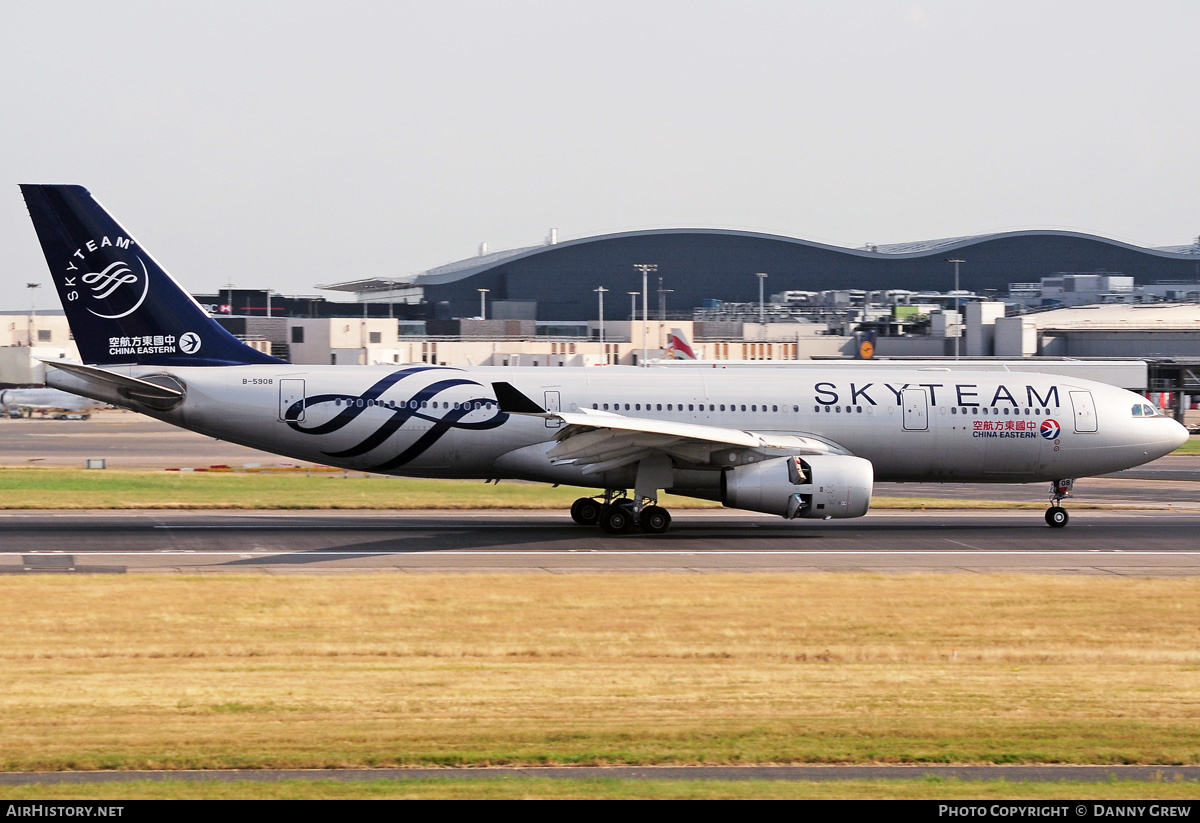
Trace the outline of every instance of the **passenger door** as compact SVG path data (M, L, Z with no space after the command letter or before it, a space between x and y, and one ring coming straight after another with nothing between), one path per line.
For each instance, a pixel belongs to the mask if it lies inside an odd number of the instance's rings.
M305 379L280 379L279 384L279 420L287 422L303 422L305 418ZM289 415L289 410L298 403L298 408Z
M1074 414L1075 431L1079 433L1096 432L1098 428L1096 413L1091 391L1069 391Z
M903 427L905 431L928 431L928 401L925 389L910 389L903 389Z

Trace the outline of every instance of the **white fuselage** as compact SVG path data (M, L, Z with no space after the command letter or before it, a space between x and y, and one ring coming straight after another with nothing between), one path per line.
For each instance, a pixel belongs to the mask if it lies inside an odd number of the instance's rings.
M556 419L500 412L491 384L505 381L550 412L605 412L626 417L807 437L829 453L854 455L871 461L876 481L1027 482L1094 475L1136 466L1172 451L1187 435L1174 420L1150 412L1142 397L1119 388L1083 380L1027 373L872 370L869 365L832 369L681 370L622 368L444 368L415 364L371 367L264 365L206 368L123 367L111 370L138 377L171 374L187 391L182 403L167 411L138 410L193 431L294 458L352 469L410 476L529 479L599 488L621 488L633 485L632 467L590 474L580 466L557 464L547 455L564 425ZM721 467L709 456L693 465L676 465L675 491L711 490ZM52 369L47 383L81 392L77 377ZM737 448L720 454L722 461L738 461ZM117 395L96 398L129 405Z

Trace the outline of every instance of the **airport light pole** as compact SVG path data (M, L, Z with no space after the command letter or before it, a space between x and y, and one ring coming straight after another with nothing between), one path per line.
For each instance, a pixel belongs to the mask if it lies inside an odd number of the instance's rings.
M961 313L958 294L960 286L959 269L960 264L965 263L965 259L957 258L946 258L945 261L954 265L954 303L955 309L960 315L960 322L956 325L954 341L954 360L959 359L959 335L961 332Z
M764 284L768 274L764 272L758 272L756 275L758 279L759 287L759 304L760 325L765 325Z
M665 311L666 295L671 293L675 290L663 288L663 279L660 275L659 280L658 294L659 300L659 307L660 321L665 321Z
M643 327L643 342L642 365L645 366L648 356L648 274L652 272L657 272L658 268L657 264L634 264L634 268L642 272L643 286L642 292L643 298L642 311Z
M30 290L31 310L27 331L28 337L28 344L32 349L34 341L34 332L36 313L35 298L36 292L32 290L40 288L41 284L37 283L28 282L26 287Z
M604 348L605 339L604 330L604 294L610 290L602 286L593 290L598 294L599 312L599 339L602 355L604 355L607 364L607 357Z
M478 288L477 290L480 294L480 320L486 320L486 295L490 290L487 288Z

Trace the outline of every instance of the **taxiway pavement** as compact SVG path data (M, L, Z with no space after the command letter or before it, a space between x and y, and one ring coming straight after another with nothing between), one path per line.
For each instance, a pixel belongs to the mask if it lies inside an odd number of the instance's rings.
M1200 574L1199 511L1078 511L1064 530L1047 528L1039 511L999 512L876 512L856 521L784 521L766 516L718 510L682 511L666 535L609 535L598 529L576 526L563 512L405 511L276 513L272 512L0 512L1 572L57 571L342 573L363 571L576 573L581 572L675 572L679 573L860 571L883 572L1013 572L1167 576Z

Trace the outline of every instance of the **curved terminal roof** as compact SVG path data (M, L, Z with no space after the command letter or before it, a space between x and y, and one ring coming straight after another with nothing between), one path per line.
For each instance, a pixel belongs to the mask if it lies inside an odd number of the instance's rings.
M641 275L632 268L637 262L658 264L650 294L651 309L657 308L657 278L662 277L670 311L688 311L708 301L749 302L758 301L758 272L767 272L770 293L788 290L899 289L944 291L952 287L953 273L945 258L962 257L961 288L978 292L1006 290L1010 282L1033 282L1057 272L1100 272L1128 274L1142 284L1162 280L1200 280L1200 245L1152 249L1080 232L1049 230L1024 230L852 249L778 235L726 229L678 228L614 233L504 251L457 261L410 276L349 281L319 287L360 293L407 287L422 288L426 302L443 304L438 316L475 316L480 302L476 288L488 288L490 301L536 302L538 320L585 320L597 317L595 289L600 285L618 294L641 288Z

